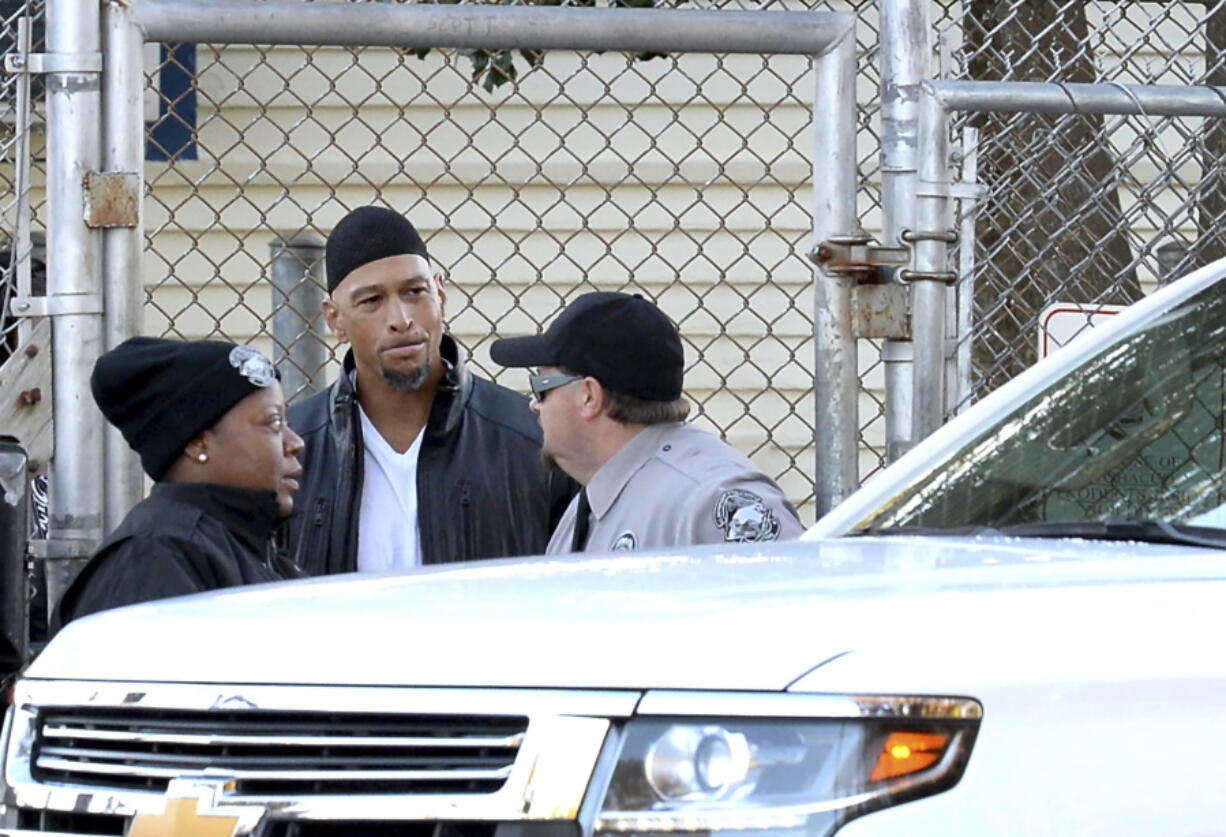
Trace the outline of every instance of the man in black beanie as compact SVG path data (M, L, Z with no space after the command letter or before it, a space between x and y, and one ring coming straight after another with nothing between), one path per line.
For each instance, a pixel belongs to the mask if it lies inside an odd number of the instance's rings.
M290 424L305 439L305 480L295 514L286 525L287 547L296 564L311 575L356 571L376 571L484 558L541 553L577 486L563 475L548 472L538 460L542 434L525 397L471 374L461 348L445 329L446 295L420 235L406 218L384 207L366 206L346 214L327 238L325 261L329 297L322 306L328 325L340 341L349 345L338 380L331 387L290 409Z

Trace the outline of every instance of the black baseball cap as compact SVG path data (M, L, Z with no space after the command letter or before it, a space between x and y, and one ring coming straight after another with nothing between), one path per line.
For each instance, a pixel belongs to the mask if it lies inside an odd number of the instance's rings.
M671 401L682 397L684 354L678 329L656 305L640 296L616 292L591 292L578 297L561 312L542 335L497 339L491 346L491 357L498 364L509 367L559 366L576 374L593 377L610 390L649 401Z

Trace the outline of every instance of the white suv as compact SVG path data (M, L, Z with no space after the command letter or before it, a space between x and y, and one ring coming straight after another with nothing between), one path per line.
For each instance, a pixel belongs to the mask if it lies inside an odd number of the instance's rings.
M107 612L72 623L32 666L15 690L4 742L7 834L516 837L711 833L760 837L927 835L1226 835L1226 655L1220 650L1226 601L1223 420L1226 401L1226 263L1218 263L1158 292L1002 388L912 451L794 543L451 565L401 575L337 577L221 592Z

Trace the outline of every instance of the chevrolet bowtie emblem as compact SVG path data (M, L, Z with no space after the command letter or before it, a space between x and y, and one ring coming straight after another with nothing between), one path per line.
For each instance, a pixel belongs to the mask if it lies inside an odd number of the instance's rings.
M164 810L160 813L145 812L134 817L127 833L127 837L238 837L251 834L264 814L263 807L246 805L226 806L222 798L223 794L234 787L234 780L176 779L171 782L166 793Z

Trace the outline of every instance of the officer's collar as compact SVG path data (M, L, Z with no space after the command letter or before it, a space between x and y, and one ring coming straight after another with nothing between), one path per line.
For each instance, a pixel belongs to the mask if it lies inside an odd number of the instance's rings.
M151 496L197 507L220 522L261 556L274 529L280 520L277 496L274 491L254 490L209 483L182 483L158 482L152 487Z
M599 468L586 487L591 510L597 519L602 518L614 504L630 480L655 454L663 434L680 425L674 422L665 422L647 426L624 445Z

